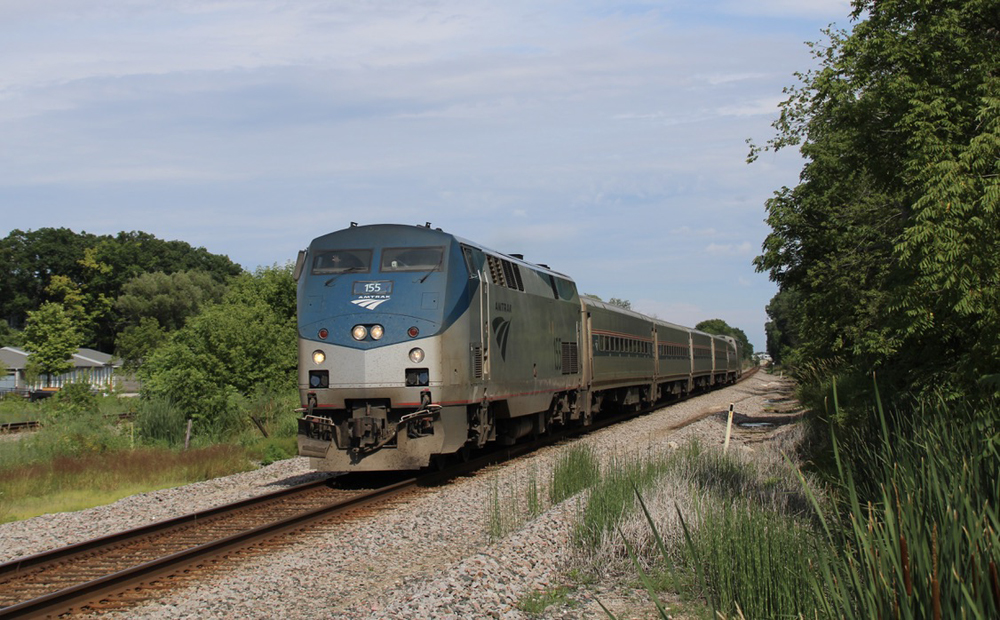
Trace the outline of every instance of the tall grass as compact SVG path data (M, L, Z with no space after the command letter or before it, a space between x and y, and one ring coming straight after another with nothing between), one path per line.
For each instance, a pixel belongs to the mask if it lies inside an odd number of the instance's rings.
M574 531L574 540L578 546L591 549L596 548L604 537L613 532L624 517L637 511L635 500L635 489L647 490L675 461L665 454L632 455L613 455L601 470L598 478L592 486L580 521Z
M737 499L731 503L714 499L699 505L699 526L689 548L689 566L699 562L704 575L705 598L714 601L714 607L728 617L740 611L748 618L789 618L812 614L816 607L810 595L809 558L817 553L814 536L807 522L764 508L752 501Z
M1000 617L1000 546L997 502L1000 495L1000 461L995 450L1000 410L992 403L981 409L940 402L907 414L885 412L878 399L874 417L881 432L876 442L857 442L843 451L835 439L833 449L845 503L840 513L824 513L825 539L832 552L821 564L815 590L825 592L823 611L828 615L846 618L979 618ZM857 478L858 463L862 464L867 479Z
M561 452L552 470L549 497L551 503L555 505L589 487L595 483L600 477L600 467L597 456L591 446L586 444L576 444Z
M187 423L187 417L184 411L168 400L160 398L150 398L140 402L133 420L135 431L146 444L170 447L182 446L185 440Z
M665 618L666 608L657 596L665 590L685 600L703 600L723 616L743 614L748 618L798 617L813 612L806 550L815 547L810 506L795 474L780 458L756 456L753 460L737 452L727 453L692 442L669 454L650 453L633 460L613 459L591 491L577 531L574 541L589 558L595 571L614 578L633 565Z
M42 462L4 469L0 478L0 519L5 521L21 519L45 513L75 510L109 502L134 493L227 475L253 468L244 451L232 446L215 446L207 448L182 452L151 448L71 457L61 456Z
M834 436L831 446L837 471L835 501L822 501L800 472L801 492L815 510L811 516L802 510L802 501L767 501L768 488L780 489L788 484L750 484L751 494L734 498L736 478L765 481L769 478L734 472L732 466L699 457L713 474L690 477L708 494L699 496L693 515L683 516L675 506L683 536L672 535L657 517L666 507L642 503L645 521L663 565L696 574L697 594L712 604L713 614L725 617L802 617L887 619L1000 618L1000 546L997 502L1000 495L1000 461L996 448L1000 435L1000 412L994 402L979 408L941 401L904 413L886 413L876 391L870 421L879 432L867 440L856 440L845 445ZM661 612L667 617L642 557L645 549L619 528L624 546ZM841 415L833 381L833 416ZM678 563L676 558L678 547L686 551Z

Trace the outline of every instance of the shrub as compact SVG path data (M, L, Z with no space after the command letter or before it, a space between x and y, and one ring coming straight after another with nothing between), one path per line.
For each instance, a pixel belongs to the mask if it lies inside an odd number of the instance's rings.
M183 445L186 432L186 416L183 410L168 399L162 398L142 399L137 409L134 419L137 434L145 443L159 443L169 446Z
M89 382L83 381L76 381L63 386L52 398L58 413L63 414L93 413L99 411L98 398Z

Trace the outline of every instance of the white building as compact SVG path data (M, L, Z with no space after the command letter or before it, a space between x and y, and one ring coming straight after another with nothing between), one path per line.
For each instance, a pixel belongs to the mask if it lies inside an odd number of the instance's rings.
M7 369L7 375L0 377L0 392L16 391L21 392L33 391L46 387L60 387L65 384L80 381L87 381L97 389L107 389L116 385L115 370L121 367L121 362L111 355L91 349L80 348L72 357L74 369L66 374L49 376L43 375L31 384L27 380L25 374L29 353L16 347L2 347L0 351L0 360Z

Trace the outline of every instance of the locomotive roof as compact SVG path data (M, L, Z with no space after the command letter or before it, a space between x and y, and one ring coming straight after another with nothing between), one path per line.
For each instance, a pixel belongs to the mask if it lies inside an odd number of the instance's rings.
M433 228L428 225L382 224L370 224L366 225L356 225L320 236L313 240L313 244L346 233L363 234L373 236L377 235L381 243L390 235L408 236L414 234L427 234L433 236L442 236L490 254L501 256L507 260L541 272L551 274L567 280L574 281L572 277L542 265L530 262L518 257L498 251L478 243L444 231L440 228Z

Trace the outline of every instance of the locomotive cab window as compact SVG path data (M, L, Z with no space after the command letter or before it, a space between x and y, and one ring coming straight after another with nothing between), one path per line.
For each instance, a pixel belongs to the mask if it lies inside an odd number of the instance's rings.
M575 284L568 280L562 278L554 277L555 284L558 294L558 298L566 300L573 300L577 295Z
M387 248L382 251L381 272L432 271L440 271L443 264L444 252L444 247L410 247L406 248Z
M362 273L370 270L372 250L368 249L360 249L358 250L323 250L316 252L312 262L311 273L315 275L326 274L334 274L352 272Z

